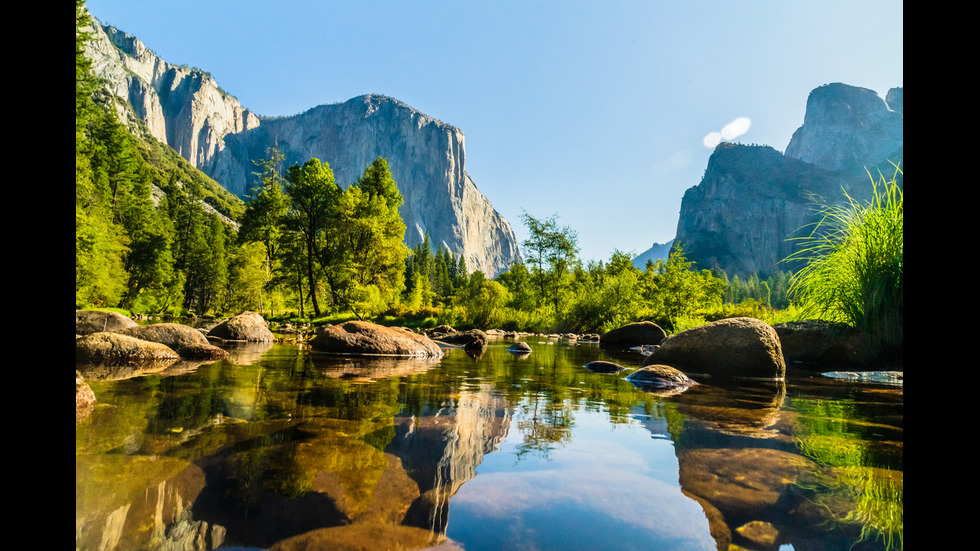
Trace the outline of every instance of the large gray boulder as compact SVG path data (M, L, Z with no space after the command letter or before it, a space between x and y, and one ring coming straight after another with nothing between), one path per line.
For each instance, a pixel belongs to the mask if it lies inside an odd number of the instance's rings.
M164 344L174 350L186 346L208 344L207 338L198 330L186 325L174 323L161 323L141 326L129 327L115 332L153 342Z
M601 335L599 341L600 347L615 347L628 348L636 346L649 345L657 345L667 336L665 331L658 325L650 321L643 321L626 325L609 331Z
M689 375L700 374L716 377L747 377L771 379L783 379L786 367L779 338L774 328L758 319L743 317L720 320L672 335L663 340L658 348L644 361L644 365L663 364L677 368Z
M270 342L275 340L273 333L269 330L267 322L259 313L246 311L217 325L208 332L208 336L215 337L225 340L255 342Z
M376 355L418 357L441 357L443 353L439 346L425 335L417 334L403 328L389 327L362 321L350 321L342 324L325 326L319 329L315 337L309 342L313 351L342 354L365 355Z
M95 310L76 310L76 335L85 335L97 332L113 332L137 326L138 324L130 318L116 312Z
M170 348L165 345L122 334L106 332L98 332L83 336L76 339L76 364L113 365L172 363L179 359L178 354Z
M874 365L877 358L872 349L868 346L867 339L854 328L842 323L836 323L818 320L804 320L779 324L774 326L780 340L786 364L817 370L829 368L838 369L868 367Z

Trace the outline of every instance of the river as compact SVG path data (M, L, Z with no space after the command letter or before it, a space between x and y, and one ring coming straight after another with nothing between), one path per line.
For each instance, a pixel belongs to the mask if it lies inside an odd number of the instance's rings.
M765 550L902 549L903 524L903 387L831 378L790 368L785 381L703 382L681 393L660 396L635 387L620 374L592 373L582 366L593 360L610 360L631 368L643 361L639 352L602 350L596 345L527 336L533 352L521 357L506 350L509 342L496 338L479 358L451 348L441 360L399 360L314 354L299 344L229 344L229 359L205 364L180 362L160 372L86 375L98 401L94 412L76 426L76 550L194 549L307 549L570 550L707 550L739 548Z

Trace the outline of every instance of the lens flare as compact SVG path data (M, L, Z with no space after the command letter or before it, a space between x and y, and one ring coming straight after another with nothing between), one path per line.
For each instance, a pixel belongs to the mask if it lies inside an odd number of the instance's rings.
M723 140L727 141L739 137L747 132L751 124L750 118L745 117L739 117L724 126L720 132L711 132L704 137L703 144L709 148L714 148Z

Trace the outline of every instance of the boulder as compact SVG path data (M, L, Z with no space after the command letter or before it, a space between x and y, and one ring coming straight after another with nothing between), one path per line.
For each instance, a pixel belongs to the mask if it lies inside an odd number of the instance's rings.
M619 328L611 330L601 335L599 339L600 347L618 347L627 348L645 345L658 345L666 336L666 332L655 323L648 321L643 321L629 324Z
M452 346L460 346L467 349L479 349L485 347L489 338L486 332L478 329L474 329L466 331L454 331L446 333L430 334L430 337L437 342Z
M361 321L351 321L338 325L325 326L319 329L315 337L309 342L313 351L333 353L363 355L388 355L418 357L442 357L442 351L436 343L424 335L414 333L404 328L389 327Z
M116 331L117 333L135 337L140 339L163 344L174 350L191 345L207 345L208 341L202 332L189 326L175 323L161 323L131 327Z
M138 325L135 321L121 314L109 311L87 310L76 310L76 335L86 335L97 332L113 332L128 328L135 327Z
M585 365L584 367L589 370L596 373L613 373L621 371L627 368L613 362L605 361L592 361Z
M120 365L165 362L173 362L179 359L177 353L165 345L122 334L105 332L98 332L76 338L76 363L102 365Z
M783 379L786 367L779 338L774 328L755 318L740 317L720 320L672 335L661 342L659 347L644 361L643 365L663 364L677 368L689 374L695 373L718 377L747 377L773 379Z
M271 342L275 340L273 333L269 330L267 322L261 315L255 312L244 312L217 325L208 332L208 336L216 337L225 340L256 342Z
M522 341L512 344L508 349L509 351L519 353L529 353L533 350L526 342Z
M847 324L816 320L802 320L802 321L783 323L774 326L781 343L783 354L787 364L794 364L804 367L819 369L828 367L843 368L870 366L875 363L875 355L861 334L855 329Z
M666 388L685 388L693 385L698 384L679 370L670 366L659 364L654 364L640 368L625 378L639 388L653 388L657 389Z

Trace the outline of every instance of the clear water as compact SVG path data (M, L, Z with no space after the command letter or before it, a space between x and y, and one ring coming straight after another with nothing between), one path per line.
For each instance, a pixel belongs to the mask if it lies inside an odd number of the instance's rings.
M297 345L237 345L228 360L207 364L177 364L160 373L89 374L99 404L87 419L76 425L76 549L389 549L498 550L505 549L714 550L736 545L746 549L901 549L903 525L903 388L790 371L785 382L703 383L677 395L657 396L634 387L620 374L592 374L583 365L602 358L635 367L643 358L635 352L604 352L593 344L573 344L530 337L533 353L521 359L506 350L507 342L495 340L479 359L453 348L439 361L372 359L312 354Z

